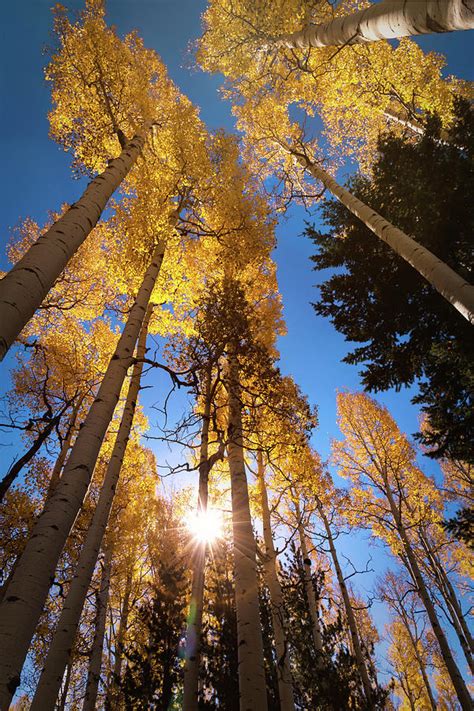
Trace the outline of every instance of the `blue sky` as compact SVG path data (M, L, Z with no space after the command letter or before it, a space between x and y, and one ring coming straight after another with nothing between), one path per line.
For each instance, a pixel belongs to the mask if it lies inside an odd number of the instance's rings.
M25 0L21 3L9 3L2 9L0 91L2 98L0 110L0 135L2 162L1 178L3 203L0 215L0 268L6 268L4 249L10 230L20 218L30 216L42 223L46 219L48 210L57 209L62 202L71 202L82 192L83 184L70 176L70 157L48 138L47 114L50 104L49 89L43 78L42 68L46 61L42 48L51 41L51 0ZM292 375L313 403L319 405L320 427L315 437L315 444L325 458L328 454L330 438L338 435L335 420L335 392L337 388L357 388L359 384L357 368L340 363L349 348L327 320L316 316L310 304L318 296L314 286L322 277L311 270L309 258L313 248L309 240L301 236L305 220L317 221L317 214L310 216L301 208L292 208L277 228L278 246L275 254L288 334L280 343L282 371ZM117 26L120 34L136 28L147 46L155 48L167 65L171 77L201 110L202 117L210 129L222 127L232 131L233 121L229 104L219 99L220 79L190 67L191 60L186 51L187 45L200 33L200 16L205 7L205 0L183 0L179 3L163 0L108 0L108 21ZM432 49L445 53L448 60L447 72L473 80L472 33L464 33L423 37L418 39L425 49ZM388 406L404 431L411 433L417 430L418 411L410 402L410 391L380 394L379 399ZM70 0L66 5L72 10L82 8L82 1ZM5 388L5 367L0 381ZM428 463L431 472L436 470Z
M70 171L70 158L48 138L47 112L50 104L49 90L43 78L42 68L47 60L41 50L51 39L51 0L23 0L17 3L5 3L2 8L0 89L2 100L0 109L1 179L2 209L0 213L0 268L6 268L5 248L10 229L21 218L29 216L43 223L49 210L57 209L62 202L72 202L82 193L83 183L73 180ZM278 245L275 255L288 335L280 340L281 368L285 374L291 374L312 402L319 406L320 426L314 437L314 444L324 458L329 454L331 437L337 437L335 395L337 388L359 388L358 368L340 363L349 348L327 320L316 316L310 304L318 297L314 285L321 277L312 271L309 257L313 250L312 244L301 236L305 222L318 220L298 208L292 208L277 228ZM167 65L171 77L200 109L202 118L211 129L222 127L232 131L233 121L229 105L220 100L218 92L220 79L189 68L190 58L186 56L186 46L200 34L200 15L205 6L205 0L108 0L108 20L122 33L136 28L148 47L155 48ZM445 53L448 60L447 72L473 81L472 32L425 37L418 40L423 47ZM388 392L377 397L389 408L402 429L410 434L417 430L418 411L410 402L410 391ZM358 543L348 541L347 548L359 563L366 560L367 549ZM4 470L15 456L15 439L12 446L0 450ZM157 389L145 395L149 404L158 400L166 381L159 379ZM0 386L4 391L8 384L7 369L3 366L0 376ZM70 9L79 9L84 4L76 0L64 1ZM434 474L437 466L425 459L426 469Z

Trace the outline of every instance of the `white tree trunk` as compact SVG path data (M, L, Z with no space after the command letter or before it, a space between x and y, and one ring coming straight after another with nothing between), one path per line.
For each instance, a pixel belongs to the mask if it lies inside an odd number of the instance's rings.
M275 45L291 48L323 47L372 42L382 39L392 39L415 35L448 32L458 30L466 30L474 28L474 7L473 0L384 0L365 9L330 21L319 25L310 24L299 31L275 38Z
M200 653L202 626L206 554L206 543L197 543L197 548L194 552L191 598L187 624L183 697L183 708L187 711L198 711ZM205 514L208 504L209 452L209 435L211 408L212 369L210 365L206 373L200 449L198 500L198 513Z
M472 286L441 260L412 238L394 226L336 182L332 176L314 162L296 150L286 146L300 164L336 196L339 201L343 204L356 216L375 234L421 274L428 282L470 322L474 324L474 286Z
M474 644L472 636L460 603L457 597L456 592L446 571L445 567L422 530L418 534L421 545L427 556L427 560L423 562L423 566L427 574L438 590L447 607L448 619L454 628L458 637L463 652L472 674L474 674L474 661L473 657L474 649Z
M147 136L152 126L148 122L127 145L118 158L112 160L103 173L94 178L78 201L36 241L0 282L0 360L2 360L10 347L42 302L62 272L69 261L97 223L109 199L129 172L140 154Z
M353 650L368 706L368 708L373 708L373 691L363 653L357 623L351 603L349 594L342 570L339 561L330 526L320 501L316 499L317 508L325 529L331 557L332 558L338 582L342 597Z
M83 545L74 575L66 597L56 629L52 639L44 667L32 702L31 711L41 711L48 708L52 708L57 697L77 631L85 600L90 585L109 518L133 421L139 392L145 354L148 325L153 308L150 304L143 322L136 353L137 361L134 365L121 421L104 479L99 498L88 530Z
M384 112L384 117L390 122L394 122L399 124L410 130L411 132L421 136L425 135L425 130L420 126L415 124L407 118L404 118L393 111L387 108Z
M271 611L277 661L277 673L279 696L281 711L294 711L295 707L293 687L287 638L287 633L283 595L276 568L277 562L277 556L274 545L271 524L271 517L265 480L265 472L262 451L257 451L258 479L262 512L262 519L265 548L264 572L266 581L270 594Z
M57 705L54 711L65 711L67 699L72 672L72 662L70 661L67 666L65 677L62 686L61 692L61 696Z
M301 552L303 560L304 581L305 589L312 625L312 632L314 647L317 654L317 660L318 666L322 666L323 645L316 598L312 580L311 563L309 556L305 533L302 525L300 508L298 502L295 505L298 522L297 526Z
M237 620L240 711L267 711L267 703L262 634L260 617L256 557L256 543L253 531L250 510L248 488L244 461L242 423L239 377L239 370L235 356L230 356L227 383L229 411L227 451L231 482L232 516L235 582L235 592Z
M411 645L417 661L422 678L429 700L432 711L437 711L437 705L433 693L427 672L425 663L421 656L417 639L414 637L413 632L406 614L405 614L403 606L403 600L398 600L401 610L399 616L405 628L410 639Z
M130 600L132 589L132 571L129 567L126 580L123 603L121 607L119 626L118 632L114 646L114 663L112 675L107 691L105 706L105 711L114 711L114 709L120 708L120 686L122 678L123 647L128 626L128 622L130 607Z
M90 657L86 688L82 711L94 711L96 708L96 703L101 671L104 637L110 584L112 557L112 547L107 547L105 553L99 591L97 597L97 606L94 637ZM44 709L49 707L41 707Z
M114 353L110 361L97 395L79 432L58 485L46 504L34 527L32 534L17 565L0 607L0 648L4 656L4 662L0 669L0 710L8 709L11 698L20 682L20 673L32 638L51 584L54 579L55 569L65 543L86 495L99 451L119 398L122 386L133 357L133 353L153 288L163 260L163 248L160 244L156 249Z
M408 565L408 570L411 575L418 594L426 610L434 635L437 640L443 660L463 711L472 711L472 699L465 682L456 663L444 632L439 621L435 608L427 588L410 541L400 515L399 508L394 499L388 478L384 475L385 493L405 554Z

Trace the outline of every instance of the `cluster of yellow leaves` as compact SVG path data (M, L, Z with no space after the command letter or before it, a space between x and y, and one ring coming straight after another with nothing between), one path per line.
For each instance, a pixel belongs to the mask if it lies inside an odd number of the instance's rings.
M203 17L204 29L197 55L198 62L207 71L223 73L227 80L226 95L232 99L249 156L254 155L256 169L264 179L274 170L279 177L290 168L291 159L282 157L282 145L302 138L307 131L309 139L305 141L309 151L319 157L316 144L310 134L320 130L320 124L312 122L315 116L322 122L331 157L340 161L350 156L356 158L364 171L369 171L376 152L378 136L387 126L402 132L410 122L421 127L428 112L438 112L446 128L453 119L453 96L470 92L466 84L452 77L443 80L444 58L434 53L425 53L411 39L403 39L395 46L385 41L341 47L291 49L278 44L278 37L302 28L309 22L319 23L364 7L367 2L341 2L335 11L327 2L304 3L300 1L269 3L254 3L247 0L211 0ZM297 129L292 118L302 111L303 115ZM393 112L406 123L394 122L389 114ZM291 181L298 187L298 178L293 176Z
M89 2L74 24L69 21L65 9L58 4L55 9L55 31L60 45L46 70L46 79L52 82L53 108L49 115L51 136L74 155L74 165L78 170L92 172L103 170L108 160L118 155L121 150L117 132L121 131L128 140L145 122L166 120L163 108L167 101L173 103L177 92L167 78L164 66L153 51L146 49L136 33L129 34L122 40L105 24L103 3Z
M416 453L387 410L365 394L344 392L338 394L338 422L345 439L333 443L333 460L341 476L353 481L345 513L351 524L370 528L373 534L389 545L395 556L404 552L397 523L403 527L422 565L430 576L431 564L426 558L424 543L439 555L444 568L465 576L472 572L472 559L465 546L460 543L449 542L442 525L444 514L444 498L432 479L425 475L417 465L415 459ZM400 522L395 519L390 500L394 500Z
M419 663L408 632L405 625L397 619L389 624L387 631L391 643L388 654L389 660L395 673L395 693L401 699L400 711L410 711L414 708L424 711L428 711L432 708L420 670ZM428 655L420 639L417 643L417 653L426 663Z
M34 320L23 333L27 335L44 331L58 326L58 314L67 314L79 320L93 320L102 314L109 304L113 303L117 295L117 290L113 279L109 276L108 265L111 243L111 234L106 224L100 222L69 262L58 280L51 290ZM47 223L41 229L32 218L25 219L12 233L8 249L8 259L15 264L39 237L68 207L64 205L60 213L53 213Z

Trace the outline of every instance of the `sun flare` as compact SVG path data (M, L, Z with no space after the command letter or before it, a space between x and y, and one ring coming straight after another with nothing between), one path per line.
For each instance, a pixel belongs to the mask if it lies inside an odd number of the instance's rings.
M194 513L187 517L186 521L186 525L195 540L201 543L206 543L210 544L222 536L222 513L214 509L209 509L205 512Z

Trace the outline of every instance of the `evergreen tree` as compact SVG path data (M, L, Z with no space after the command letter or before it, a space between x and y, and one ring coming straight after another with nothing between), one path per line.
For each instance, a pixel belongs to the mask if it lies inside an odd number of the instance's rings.
M124 650L127 661L127 665L122 686L127 711L145 711L152 708L158 711L168 711L179 699L182 670L180 655L180 648L185 628L187 576L185 564L173 556L158 557L156 573L157 581L153 585L150 598L140 606L139 614L143 626L133 643Z
M316 270L337 269L321 286L320 298L314 306L317 313L331 318L334 325L347 339L361 344L344 358L350 364L363 363L362 379L367 391L378 391L419 382L419 392L414 399L428 415L430 428L419 436L435 457L446 456L468 462L474 462L472 434L474 423L472 395L474 382L473 360L474 346L468 322L456 314L414 270L380 241L338 202L329 201L322 211L330 230L325 235L312 228L306 230L319 251L312 257ZM471 237L474 225L474 206L471 198L474 180L472 157L474 149L474 115L466 101L456 100L456 119L448 142L441 140L439 121L434 117L430 120L426 132L416 141L386 133L379 141L379 155L370 178L358 175L350 181L351 192L384 214L466 279L472 282Z
M305 572L301 552L292 545L291 553L281 571L285 600L285 607L289 620L291 655L293 662L292 672L294 681L296 702L299 708L310 708L316 711L365 710L366 704L355 659L348 646L345 622L339 610L332 619L321 619L323 646L323 660L318 665L313 642L310 612L305 587ZM324 585L324 571L314 571L311 576L316 597L319 601ZM378 687L374 692L374 708L381 709L385 707L386 691Z
M206 580L202 650L202 677L200 707L203 711L220 708L224 708L229 711L238 711L239 705L237 642L237 622L232 567L232 544L223 538L214 545L212 558L208 561L208 569L206 573Z

